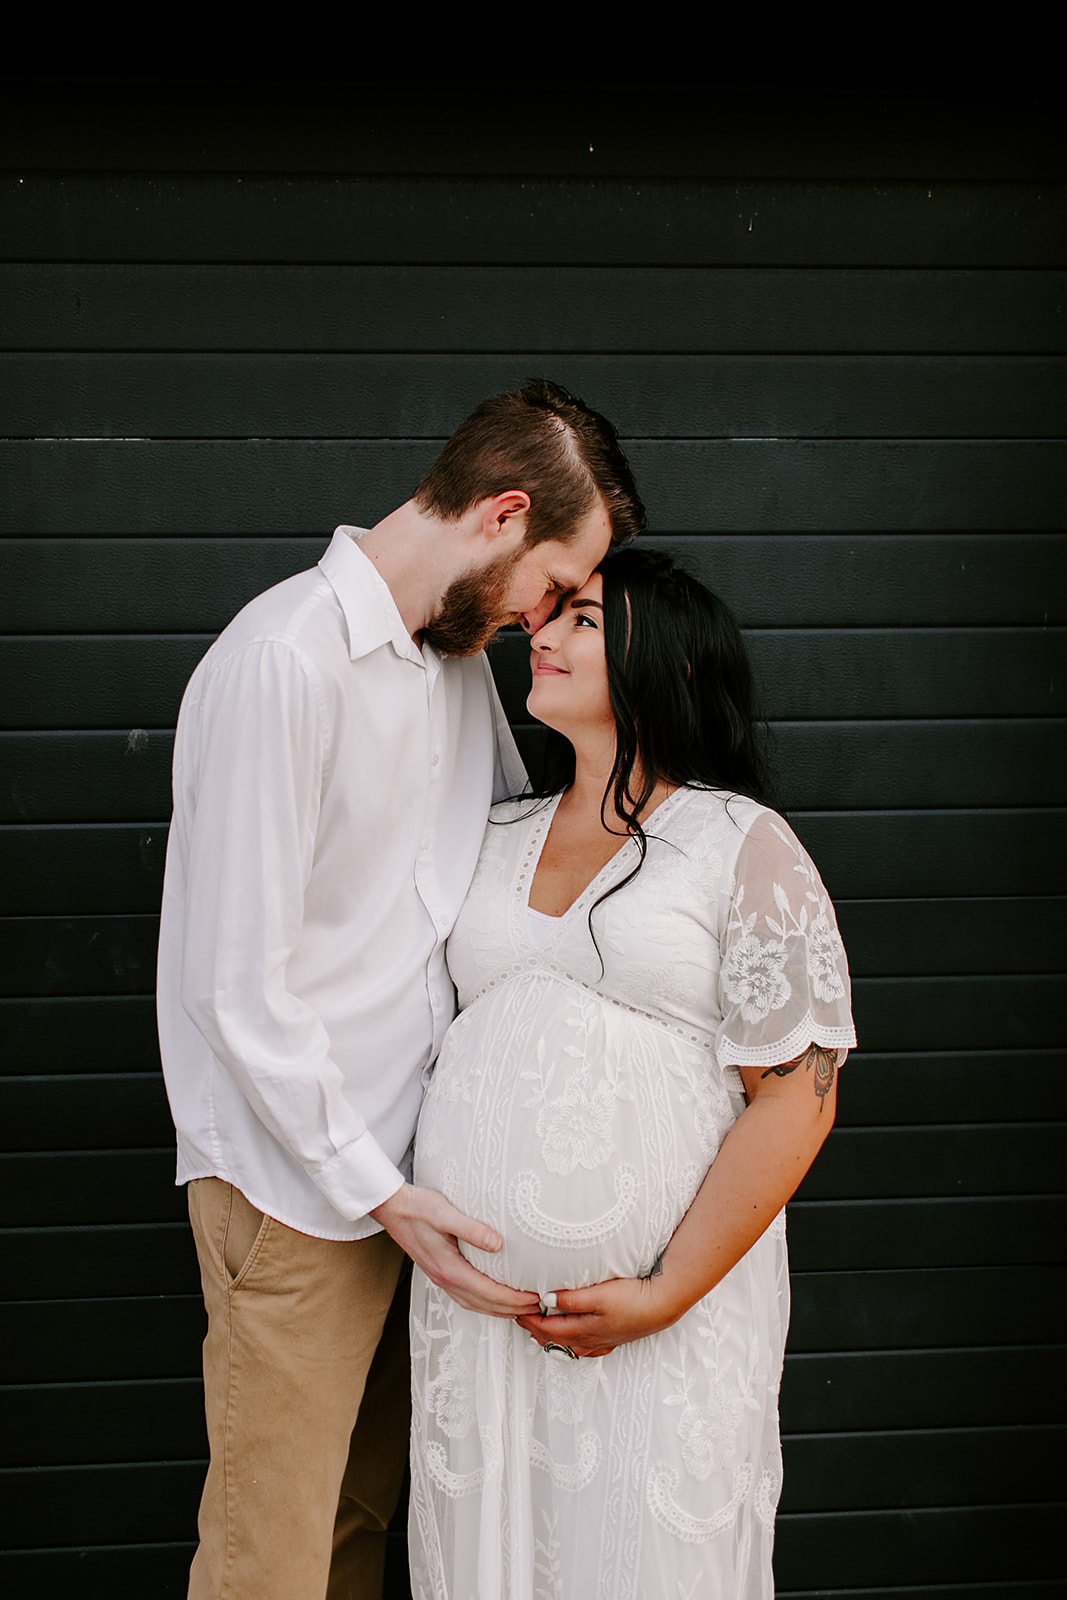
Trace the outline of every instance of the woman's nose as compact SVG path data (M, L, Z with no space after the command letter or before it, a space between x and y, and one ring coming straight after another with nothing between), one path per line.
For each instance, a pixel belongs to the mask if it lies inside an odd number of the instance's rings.
M531 649L539 651L545 651L555 648L551 622L545 622L537 631L532 634L530 641Z

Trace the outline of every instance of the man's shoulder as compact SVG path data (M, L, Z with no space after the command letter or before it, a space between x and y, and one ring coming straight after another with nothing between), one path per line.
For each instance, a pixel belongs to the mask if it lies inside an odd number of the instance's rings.
M227 658L258 646L275 645L288 646L298 653L316 655L320 645L344 640L340 610L330 585L319 568L315 567L297 574L254 597L236 615L218 637L207 657L216 665Z

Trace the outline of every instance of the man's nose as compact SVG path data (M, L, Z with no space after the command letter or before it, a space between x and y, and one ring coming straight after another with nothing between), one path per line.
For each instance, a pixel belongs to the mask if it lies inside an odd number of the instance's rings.
M549 620L555 607L555 595L549 593L536 608L524 612L521 619L523 627L528 634L532 635L538 632Z

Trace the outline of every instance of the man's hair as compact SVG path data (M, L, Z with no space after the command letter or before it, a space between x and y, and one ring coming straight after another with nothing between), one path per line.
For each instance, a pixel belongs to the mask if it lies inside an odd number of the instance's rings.
M531 499L526 521L526 545L548 540L567 541L596 506L598 497L603 501L611 526L611 543L617 547L628 543L645 527L645 512L629 465L612 423L559 385L542 379L485 400L456 430L412 496L420 512L454 522L478 502L509 490L523 489Z

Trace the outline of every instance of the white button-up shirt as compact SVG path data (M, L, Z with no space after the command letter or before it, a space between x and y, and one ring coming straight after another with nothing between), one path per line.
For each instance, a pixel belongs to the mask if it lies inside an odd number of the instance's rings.
M229 1180L260 1210L303 1232L330 1239L362 1238L379 1229L367 1213L397 1190L407 1173L424 1072L437 1054L455 1007L443 949L472 876L491 799L520 789L525 777L484 657L444 658L412 642L385 582L354 542L361 530L340 527L320 564L254 599L228 626L193 674L179 716L174 759L174 812L168 848L160 940L158 1006L164 1073L178 1137L178 1184L209 1175Z

